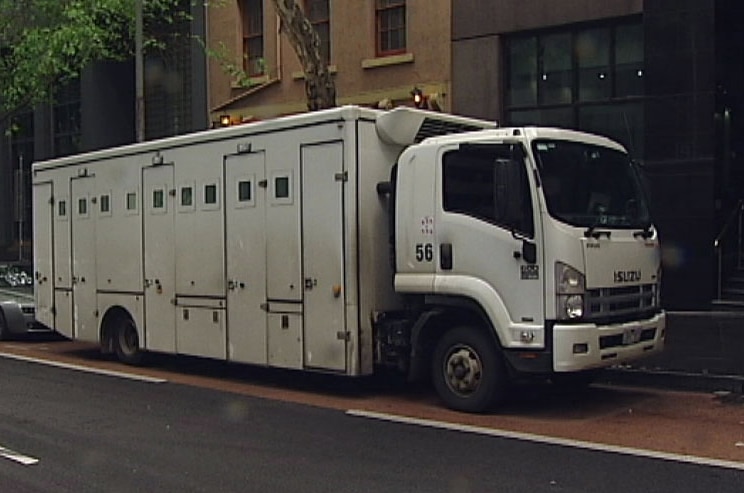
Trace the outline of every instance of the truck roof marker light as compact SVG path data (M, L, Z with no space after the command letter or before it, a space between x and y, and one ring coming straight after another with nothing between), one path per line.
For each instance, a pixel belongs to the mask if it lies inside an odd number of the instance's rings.
M161 155L159 151L156 151L155 155L152 158L152 164L155 166L161 165L164 163L164 159L162 155Z
M240 154L250 153L252 150L252 145L249 141L248 143L241 143L237 144L237 153Z

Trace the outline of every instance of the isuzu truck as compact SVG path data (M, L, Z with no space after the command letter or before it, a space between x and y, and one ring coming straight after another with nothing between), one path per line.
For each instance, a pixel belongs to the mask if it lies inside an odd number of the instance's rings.
M360 376L395 367L412 378L429 377L445 405L461 411L482 412L504 398L512 380L523 375L580 380L593 370L651 355L663 349L666 317L659 304L660 248L636 167L622 146L601 136L551 128L499 128L491 122L407 108L385 111L349 106L163 139L33 164L36 319L69 338L97 343L126 363L138 363L145 351L184 354L263 366Z

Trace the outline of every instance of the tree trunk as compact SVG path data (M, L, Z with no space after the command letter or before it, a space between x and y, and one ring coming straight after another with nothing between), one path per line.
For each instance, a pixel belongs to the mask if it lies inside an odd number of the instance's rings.
M335 84L328 69L327 61L320 55L320 44L318 35L313 26L295 0L272 0L282 24L282 30L287 36L303 68L305 79L305 88L308 110L313 111L337 106Z

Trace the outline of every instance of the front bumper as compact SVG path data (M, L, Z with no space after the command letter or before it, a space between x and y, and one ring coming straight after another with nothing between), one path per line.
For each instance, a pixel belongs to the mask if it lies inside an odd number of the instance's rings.
M620 363L635 360L661 352L665 345L666 314L662 312L648 319L623 323L603 325L591 324L557 324L553 326L553 369L557 372L570 372L611 366Z

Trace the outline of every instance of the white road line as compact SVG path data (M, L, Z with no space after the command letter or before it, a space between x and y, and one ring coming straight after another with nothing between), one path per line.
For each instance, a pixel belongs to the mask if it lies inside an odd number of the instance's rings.
M349 410L345 413L351 416L426 427L454 431L525 441L605 452L700 465L711 466L744 471L744 462L739 462L713 459L688 455L684 455L618 446L608 445L590 442L552 437L528 433L517 432L424 419L360 410Z
M40 459L38 459L21 454L0 446L0 457L8 459L19 463L25 465L33 465L38 463Z
M34 358L18 355L11 353L0 352L0 357L42 364L55 367L74 370L84 372L134 380L149 383L166 383L166 379L151 377L130 373L122 372L111 370L93 368L77 365Z

